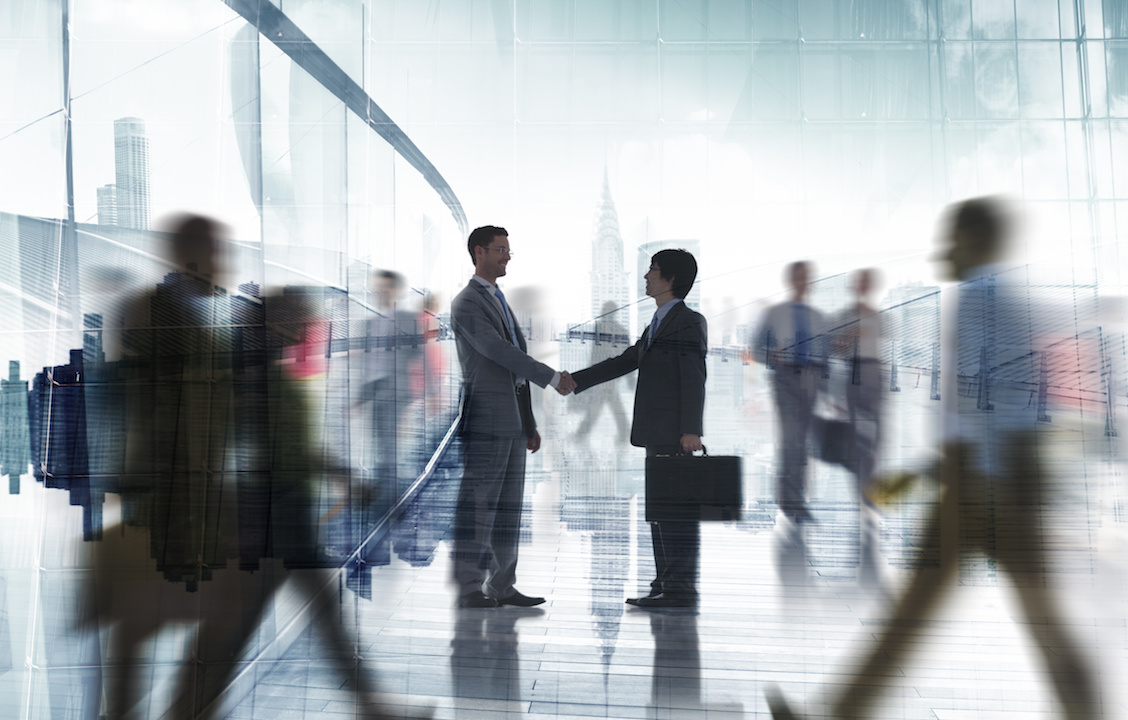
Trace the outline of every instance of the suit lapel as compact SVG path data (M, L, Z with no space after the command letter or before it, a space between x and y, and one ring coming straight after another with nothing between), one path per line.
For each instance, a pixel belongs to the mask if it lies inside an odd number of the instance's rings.
M515 341L510 336L506 319L503 314L495 297L493 297L487 288L476 280L470 279L470 285L477 289L484 304L488 306L493 316L499 324L501 329L501 334L511 342Z
M672 327L676 317L682 310L681 307L685 305L684 300L682 300L669 310L666 315L655 329L653 341L645 342L641 342L640 355L640 359L657 340L663 336L668 329ZM646 335L650 330L649 325L644 332L643 340L647 339Z

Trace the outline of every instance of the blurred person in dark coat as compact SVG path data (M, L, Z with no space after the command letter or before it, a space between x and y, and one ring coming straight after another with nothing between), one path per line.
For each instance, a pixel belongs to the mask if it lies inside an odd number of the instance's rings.
M217 711L216 699L232 683L274 593L291 576L310 600L332 582L317 551L315 509L318 486L331 470L317 440L316 400L328 333L316 314L315 293L285 292L263 298L230 295L222 288L225 228L206 217L179 217L172 231L173 259L179 267L155 292L141 296L130 313L123 334L128 429L124 472L120 482L123 527L108 532L95 555L99 614L114 624L106 706L108 718L141 718L168 704L167 718L209 717ZM190 660L180 669L178 686L169 701L146 692L153 676L138 656L145 643L171 622L194 622ZM336 622L319 624L327 641L326 656L357 689L357 699L373 717L382 717L369 677L356 663L355 644Z

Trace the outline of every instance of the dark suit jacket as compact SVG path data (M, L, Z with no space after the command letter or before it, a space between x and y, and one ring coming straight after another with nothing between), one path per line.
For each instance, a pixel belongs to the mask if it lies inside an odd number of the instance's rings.
M707 325L703 316L680 302L671 309L657 329L653 343L648 347L649 327L639 340L617 357L610 358L571 375L577 384L576 392L581 392L595 385L638 370L631 438L632 446L677 446L683 434L703 435L703 415L706 377Z
M452 301L452 325L463 376L462 413L462 430L510 438L532 437L535 430L528 391L518 397L516 390L517 377L522 377L544 388L550 383L555 373L552 368L528 356L526 342L520 327L515 322L516 346L510 338L508 326L496 301L482 284L473 279Z

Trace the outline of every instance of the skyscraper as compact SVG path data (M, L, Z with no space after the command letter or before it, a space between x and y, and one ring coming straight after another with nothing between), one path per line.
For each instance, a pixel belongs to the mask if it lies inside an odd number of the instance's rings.
M116 224L127 229L149 230L151 218L150 195L150 172L149 141L145 133L144 121L137 118L125 117L114 121L116 196Z
M623 261L623 245L617 212L611 196L608 176L605 168L603 188L592 241L591 290L591 318L597 318L602 314L604 306L607 302L614 302L617 308L625 308L629 301L628 289L629 285ZM623 314L620 322L629 323Z
M111 183L96 189L97 197L97 216L99 225L117 225L117 211L116 186Z

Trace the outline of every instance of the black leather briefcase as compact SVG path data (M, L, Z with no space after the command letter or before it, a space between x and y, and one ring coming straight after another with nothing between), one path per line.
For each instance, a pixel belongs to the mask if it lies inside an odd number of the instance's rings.
M653 455L646 458L645 471L646 495L646 521L729 520L740 519L742 504L742 465L740 457L732 456L686 455Z

